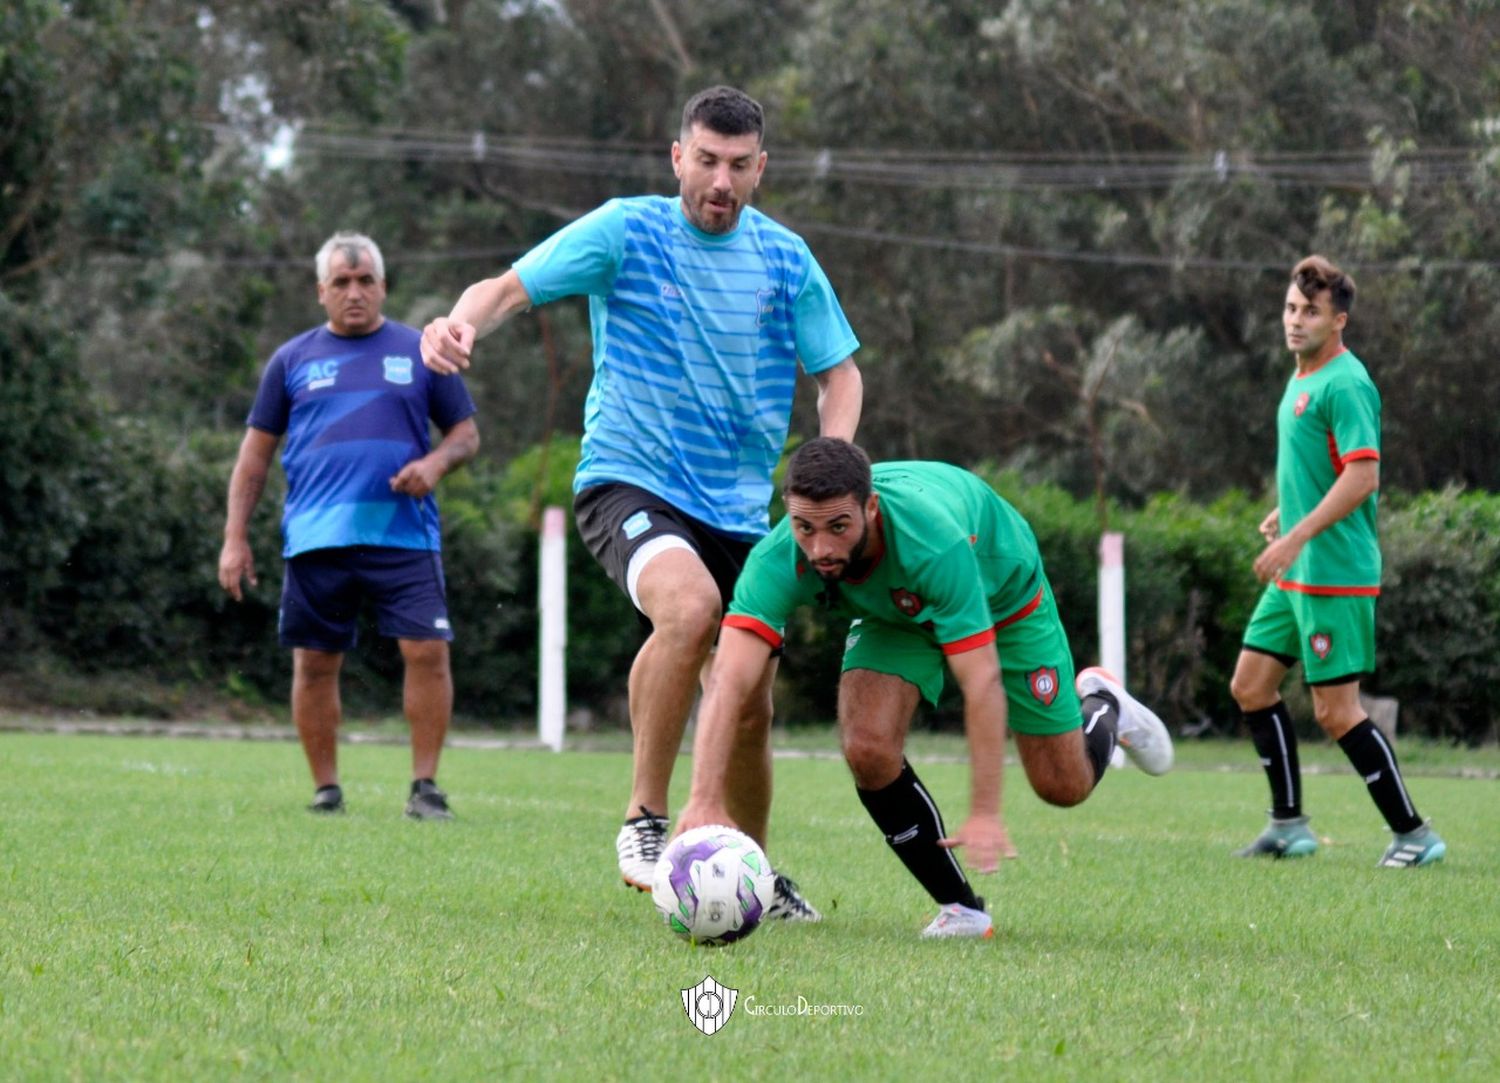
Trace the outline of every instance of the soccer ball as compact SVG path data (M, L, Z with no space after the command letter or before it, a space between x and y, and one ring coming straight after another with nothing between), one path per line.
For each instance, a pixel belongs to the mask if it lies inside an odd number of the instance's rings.
M722 946L749 935L762 920L774 897L774 875L766 856L752 838L731 827L714 825L691 829L670 842L655 869L652 900L668 926L679 936L700 945Z

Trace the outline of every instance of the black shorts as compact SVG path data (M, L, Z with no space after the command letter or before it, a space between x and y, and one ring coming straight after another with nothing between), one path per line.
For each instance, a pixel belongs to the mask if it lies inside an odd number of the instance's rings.
M574 501L575 517L582 540L610 578L629 597L627 575L631 558L643 545L659 537L672 536L685 540L700 557L718 586L722 606L727 611L734 585L753 545L701 523L650 492L625 483L611 482L591 486L578 493ZM650 629L650 621L636 608L644 627Z
M311 550L286 559L278 632L281 646L342 653L356 646L358 619L363 601L370 600L374 606L379 634L396 639L452 641L453 635L446 610L444 578L439 554L433 551L364 546Z

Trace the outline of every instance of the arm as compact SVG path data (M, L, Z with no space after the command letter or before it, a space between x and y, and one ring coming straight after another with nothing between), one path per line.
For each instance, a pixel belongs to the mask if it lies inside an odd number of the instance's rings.
M421 342L422 363L434 371L447 375L469 367L473 347L477 339L489 334L514 314L531 307L531 301L517 273L512 269L497 277L480 281L465 289L449 316L435 318L424 327Z
M843 361L814 375L818 388L817 408L820 421L820 435L839 438L852 442L861 415L862 405L862 376L852 357L846 357Z
M692 779L688 803L679 814L674 835L697 826L713 824L734 825L728 811L727 790L733 784L728 771L740 730L751 714L748 709L770 658L771 645L751 631L727 626L721 628L719 643L715 653L708 692L700 709L694 743Z
M247 580L252 588L257 585L253 556L248 539L249 521L263 491L273 455L280 439L277 435L250 426L242 442L229 484L224 540L220 555L218 578L223 589L237 601L243 601L241 579Z
M429 494L444 476L474 457L481 441L474 418L468 417L445 430L442 441L427 455L406 464L390 481L390 489L419 499Z
M998 660L992 642L975 649L949 656L949 665L963 693L965 728L970 750L971 772L971 800L968 818L958 831L939 844L950 847L967 846L969 855L978 873L996 872L998 857L1015 857L1016 852L1007 835L1001 814L1001 795L1007 719L1007 703Z
M1307 542L1350 514L1379 489L1379 463L1377 459L1367 458L1347 462L1342 473L1314 509L1292 528L1271 542L1255 561L1254 570L1260 581L1267 582L1284 573L1296 559Z

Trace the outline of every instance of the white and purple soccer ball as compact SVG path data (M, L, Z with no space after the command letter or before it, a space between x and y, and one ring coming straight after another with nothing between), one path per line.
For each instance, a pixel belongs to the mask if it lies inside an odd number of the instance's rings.
M671 841L656 865L652 899L665 922L678 936L700 945L721 946L748 936L762 920L774 897L774 874L764 853L752 838L732 827L715 825L691 829Z

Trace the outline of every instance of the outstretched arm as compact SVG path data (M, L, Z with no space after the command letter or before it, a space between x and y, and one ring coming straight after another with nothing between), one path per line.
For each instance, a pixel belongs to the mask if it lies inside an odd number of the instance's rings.
M949 665L963 693L965 729L970 750L971 772L971 794L969 816L959 830L940 842L941 846L966 847L968 856L978 873L996 872L999 857L1016 857L1016 852L1008 837L1001 814L1001 796L1007 720L1007 703L998 659L992 643L948 657Z
M771 646L758 635L740 628L722 627L707 692L698 715L693 752L692 782L688 803L679 814L675 834L694 827L715 824L737 826L729 815L728 792L734 781L730 776L730 765L741 727L755 722L750 708L770 659Z
M424 326L421 342L422 361L429 369L447 375L469 367L474 343L497 328L512 315L531 307L531 300L515 270L510 270L497 277L483 280L468 287L447 317L438 317Z
M816 373L814 377L818 385L818 409L821 436L834 437L852 442L861 416L863 391L861 374L851 356L831 368Z

